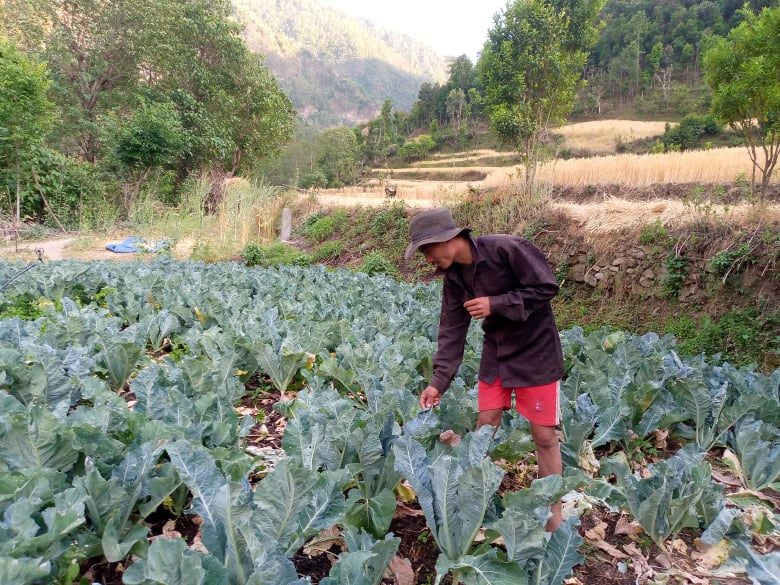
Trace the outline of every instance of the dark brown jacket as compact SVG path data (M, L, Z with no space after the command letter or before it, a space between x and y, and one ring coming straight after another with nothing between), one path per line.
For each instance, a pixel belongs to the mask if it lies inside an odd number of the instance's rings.
M483 322L484 338L479 375L480 380L491 384L499 375L504 387L518 387L548 384L562 378L564 371L561 345L550 302L560 288L542 252L528 241L518 236L502 235L488 235L477 238L469 237L474 261L473 291L469 290L459 265L453 264L449 269L436 271L444 278L437 351L433 359L434 371L430 384L442 392L447 390L462 360L466 336L471 317L462 304L470 299L485 296L490 298L490 314Z

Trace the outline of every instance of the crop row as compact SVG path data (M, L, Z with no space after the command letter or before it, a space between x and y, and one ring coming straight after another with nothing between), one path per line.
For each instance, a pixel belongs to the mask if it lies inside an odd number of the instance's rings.
M346 545L325 584L379 583L400 542L388 532L401 482L410 483L440 552L436 582L448 573L466 583L561 583L583 559L574 515L551 538L543 531L551 503L574 492L596 503L627 511L663 551L668 539L687 529L709 544L727 542L730 559L712 574L742 572L761 584L780 567L780 553L760 554L750 546L754 534L778 533L770 510L758 514L746 493L776 489L780 468L780 370L769 376L707 357L678 357L673 338L602 331L587 335L578 328L562 332L567 374L562 387L562 447L566 474L534 481L529 488L497 494L505 471L495 461L516 461L528 453L528 428L522 418L508 412L494 437L489 429L472 432L476 418L475 386L481 339L477 326L469 331L463 367L437 410L420 412L416 398L429 373L437 328L440 288L320 267L264 269L159 260L144 264L62 262L35 266L0 293L0 420L0 583L74 583L86 562L98 558L111 562L133 560L123 577L125 583L212 583L285 585L309 581L296 573L290 557L321 530L339 526ZM284 397L274 408L288 419L282 443L286 456L275 466L246 452L247 435L259 421L234 409L256 377L269 380ZM146 519L162 509L171 514L196 513L202 520L200 548L175 538L149 540ZM712 479L708 453L733 452L744 491L734 496ZM669 431L684 447L647 465L648 436ZM3 263L0 282L9 282L23 267ZM463 440L454 447L438 439L443 430L452 430Z

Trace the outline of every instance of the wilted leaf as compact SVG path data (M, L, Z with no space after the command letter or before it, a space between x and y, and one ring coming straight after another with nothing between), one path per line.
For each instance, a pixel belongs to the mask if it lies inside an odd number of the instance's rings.
M341 531L335 526L324 529L318 534L308 541L303 550L304 554L311 556L319 556L328 552L333 546L342 544L342 540Z
M728 559L730 547L728 541L724 539L714 545L709 546L697 540L695 544L699 550L692 553L691 556L697 563L697 568L707 570L717 568Z
M610 544L605 541L597 541L593 543L596 547L605 552L609 554L611 558L618 559L626 559L630 557L621 551L616 547Z
M644 532L640 524L635 520L629 521L626 516L621 516L618 520L614 530L614 536L622 535L631 536L638 535Z
M662 430L658 429L653 432L654 438L655 448L659 450L665 450L667 447L667 439L669 432L668 428Z
M605 522L599 521L596 526L590 529L586 530L584 534L585 538L591 541L600 541L606 539L606 533L608 526Z
M440 434L439 439L442 442L454 447L461 443L462 438L452 430L446 430Z
M414 490L407 480L403 480L396 488L396 492L402 502L411 502L416 500L416 495Z
M400 557L397 555L389 562L389 568L393 575L394 585L415 585L415 573L411 566L409 559Z

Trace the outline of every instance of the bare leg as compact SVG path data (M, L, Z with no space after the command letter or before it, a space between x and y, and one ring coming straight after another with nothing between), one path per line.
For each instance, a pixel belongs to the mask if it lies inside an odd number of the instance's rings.
M496 428L500 426L503 409L497 409L480 411L479 414L476 428L478 429L486 425L490 425Z
M555 427L543 426L531 423L531 433L537 449L538 474L540 478L555 474L562 475L562 460L558 438L555 431ZM554 532L558 527L562 521L562 505L560 500L551 506L552 516L548 520L545 529L549 532Z

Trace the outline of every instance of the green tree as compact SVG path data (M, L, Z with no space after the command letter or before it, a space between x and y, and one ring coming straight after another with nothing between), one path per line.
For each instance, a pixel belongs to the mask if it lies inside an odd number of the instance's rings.
M181 122L180 115L171 102L155 103L142 102L130 118L122 118L117 124L116 138L114 142L114 155L126 174L127 183L124 195L124 208L128 211L137 196L143 183L151 171L173 163L179 159L187 145L188 139Z
M453 142L457 144L461 127L468 115L468 108L466 100L466 95L461 88L450 90L446 100L447 116L451 125L453 138Z
M172 29L167 40L157 39L147 85L163 94L177 105L185 128L193 137L190 154L181 164L180 174L206 166L216 167L227 174L235 174L243 164L247 167L263 158L275 155L291 138L294 130L295 111L290 100L279 87L275 78L257 55L251 53L240 36L240 26L231 20L232 8L229 0L167 0L168 6L164 15Z
M717 42L704 56L705 79L713 91L711 110L718 119L736 129L742 134L752 163L752 189L755 193L757 174L760 174L760 196L763 200L769 181L775 169L780 151L780 55L780 8L764 8L758 16L746 8L743 12L746 20L730 31L727 37Z
M526 189L534 184L536 168L541 156L540 137L545 130L561 125L573 108L576 92L587 56L587 50L595 40L596 34L595 18L603 4L603 0L590 0L585 2L538 0L517 0L507 5L504 11L496 15L477 66L478 74L484 90L484 105L493 130L505 142L515 147L521 155L526 168Z
M436 145L435 140L428 134L422 134L415 139L404 143L399 150L399 155L408 161L418 160L424 158Z
M470 88L475 87L477 82L476 71L470 58L464 54L452 60L449 64L449 80L448 84L451 88L460 89L467 93Z
M28 57L9 42L0 40L0 176L4 175L10 179L16 193L16 217L18 222L21 214L21 185L23 172L29 172L26 163L31 157L34 147L42 142L51 125L54 115L54 106L47 98L49 84L45 65Z
M95 163L114 150L112 134L103 132L103 121L114 110L129 118L140 94L152 102L172 102L179 112L184 130L192 137L187 153L180 156L176 166L180 178L192 170L212 166L230 175L262 158L274 155L292 136L295 113L291 103L259 56L251 53L240 35L241 29L233 20L230 0L50 0L11 0L2 13L30 26L14 26L14 34L25 38L25 45L41 53L52 74L52 94L63 119L57 135L62 151Z
M359 150L355 133L347 127L338 127L324 132L320 138L320 147L321 155L319 164L327 179L330 186L337 187L354 183L358 176Z
M35 46L35 31L28 36L27 43L31 49L39 49L49 68L52 79L52 96L59 108L62 120L55 136L65 154L74 154L87 161L94 162L99 158L101 126L100 121L107 112L127 101L127 93L133 91L139 83L139 64L149 60L149 44L143 33L155 26L163 26L167 21L160 15L165 4L152 0L128 0L124 1L82 0L75 2L64 0L53 0L49 2L30 2L23 4L27 11L22 17L31 21L42 20L45 24L45 33L40 46Z

